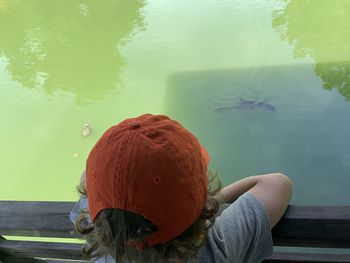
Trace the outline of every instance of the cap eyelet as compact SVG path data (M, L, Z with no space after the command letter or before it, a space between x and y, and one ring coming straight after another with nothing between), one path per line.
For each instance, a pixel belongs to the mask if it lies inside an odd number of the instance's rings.
M161 176L156 176L154 177L153 178L153 183L157 184L160 183L161 179Z
M96 173L94 172L92 172L92 177L95 178L96 177Z

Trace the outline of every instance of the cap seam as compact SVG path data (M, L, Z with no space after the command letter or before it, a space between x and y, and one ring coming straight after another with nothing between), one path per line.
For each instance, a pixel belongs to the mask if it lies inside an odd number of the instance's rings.
M153 140L148 137L148 136L143 133L141 133L144 138L150 143L155 143L160 146L161 151L166 154L166 155L171 161L173 158L173 154L168 151L162 144L163 143L157 143ZM177 162L173 162L180 172L183 174L183 169ZM182 152L175 148L176 154L178 154ZM163 141L167 141L170 142L167 139Z
M116 193L115 190L116 182L117 178L122 178L124 181L124 178L122 174L120 173L124 173L124 168L125 166L124 161L128 147L128 146L131 142L131 141L134 137L137 131L132 131L130 132L124 147L122 150L121 166L119 170L119 176L115 176L115 179L113 183L113 192ZM121 192L120 186L123 185L120 181L118 184L117 182L118 195L120 195L120 190ZM114 199L113 202L113 206L116 206L116 199ZM125 199L123 201L125 204ZM125 205L126 204L122 205L125 206Z

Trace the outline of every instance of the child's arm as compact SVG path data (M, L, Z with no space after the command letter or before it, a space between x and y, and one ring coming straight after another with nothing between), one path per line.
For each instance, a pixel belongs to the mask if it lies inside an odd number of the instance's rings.
M268 174L256 176L252 176L245 178L223 188L221 192L221 202L231 203L235 201L241 195L248 191L252 194L262 203L266 210L269 216L271 224L271 228L277 224L277 223L283 215L288 206L291 197L292 191L292 185L290 179L286 176L280 173L271 173L273 174Z

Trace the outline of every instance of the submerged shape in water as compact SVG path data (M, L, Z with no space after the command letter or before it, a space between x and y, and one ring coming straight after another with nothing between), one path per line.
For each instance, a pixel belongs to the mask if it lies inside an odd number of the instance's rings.
M267 103L261 102L244 100L241 97L240 102L238 105L232 106L221 107L214 110L215 112L231 110L252 110L261 109L269 111L276 111L276 108L272 105Z

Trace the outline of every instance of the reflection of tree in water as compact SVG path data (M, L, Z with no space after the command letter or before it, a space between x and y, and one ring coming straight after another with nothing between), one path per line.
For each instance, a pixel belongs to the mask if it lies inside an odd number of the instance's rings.
M328 90L336 88L341 95L345 97L349 102L350 98L350 62L339 62L337 63L317 63L315 67L315 71L317 75L321 77L323 81L323 87Z
M307 57L312 57L316 62L315 70L316 74L324 81L324 88L330 90L335 88L348 100L350 100L350 18L350 1L338 0L290 0L285 3L283 9L274 12L273 25L281 34L281 38L294 45L294 55L296 58Z
M143 28L143 18L140 11L144 4L143 0L135 1L113 0L100 1L88 0L78 0L56 1L36 0L38 1L17 1L0 10L0 55L5 56L8 62L8 70L14 79L26 87L31 88L42 86L50 94L58 90L68 91L76 94L77 100L81 102L101 98L116 87L117 82L121 78L119 74L124 61L117 47L127 42L130 35L139 28Z

